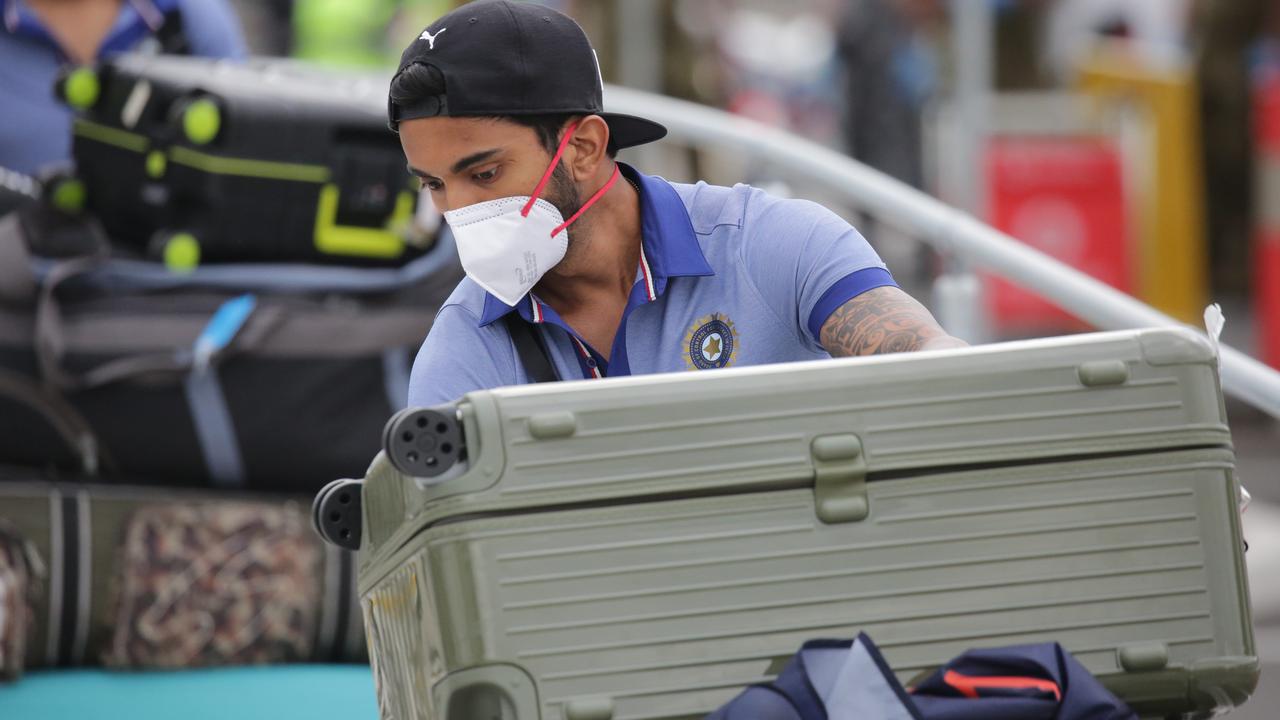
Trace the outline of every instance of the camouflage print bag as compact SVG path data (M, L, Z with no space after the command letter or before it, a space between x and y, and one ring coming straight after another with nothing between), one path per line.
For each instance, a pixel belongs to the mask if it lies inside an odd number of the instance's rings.
M140 507L128 522L121 553L111 642L102 657L105 666L165 668L307 661L312 656L318 611L317 597L321 597L322 551L312 536L306 516L297 504L239 502L211 504L154 504Z
M39 584L43 576L43 566L31 544L5 525L0 524L0 680L13 680L18 678L23 670L27 645L34 631L34 617L33 604L35 596L39 593Z

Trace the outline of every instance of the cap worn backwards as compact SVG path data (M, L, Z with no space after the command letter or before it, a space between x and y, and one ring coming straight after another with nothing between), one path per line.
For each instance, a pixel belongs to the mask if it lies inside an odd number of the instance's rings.
M596 55L583 29L568 16L538 4L503 0L480 0L457 8L433 22L403 52L396 76L414 63L434 67L444 79L445 94L403 104L388 99L389 126L398 132L399 122L416 118L556 114L597 114L608 123L615 146L623 148L658 140L667 134L663 125L637 117L603 112L601 73Z

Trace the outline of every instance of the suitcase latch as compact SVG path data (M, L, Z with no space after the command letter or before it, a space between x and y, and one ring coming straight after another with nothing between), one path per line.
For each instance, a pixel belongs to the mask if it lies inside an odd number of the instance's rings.
M860 439L851 433L817 437L812 441L811 450L815 473L815 497L816 511L820 520L825 523L857 522L865 519L869 513L869 503L866 487L867 464Z

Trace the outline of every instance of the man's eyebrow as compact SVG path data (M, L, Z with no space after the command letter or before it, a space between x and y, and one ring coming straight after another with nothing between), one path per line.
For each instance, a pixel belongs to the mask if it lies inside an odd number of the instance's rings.
M500 148L496 148L474 153L459 160L453 165L451 172L454 174L460 173L467 168L490 158L494 155L500 152ZM406 168L410 174L425 179L436 179L434 176L409 164Z
M458 174L469 167L488 159L499 152L500 148L495 148L474 153L461 159L454 163L451 170L452 174Z

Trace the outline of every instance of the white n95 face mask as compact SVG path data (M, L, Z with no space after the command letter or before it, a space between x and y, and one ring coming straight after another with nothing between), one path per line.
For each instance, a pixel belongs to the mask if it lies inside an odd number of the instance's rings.
M563 259L567 251L568 235L564 231L601 197L618 180L619 170L616 164L610 179L566 221L555 206L540 197L577 126L576 121L567 130L551 162L531 196L517 196L488 201L444 212L443 217L452 230L463 269L470 278L488 292L509 306L515 306L539 281L545 274Z
M544 274L563 259L567 250L568 234L563 232L555 233L556 229L565 224L560 212L549 202L539 199L534 202L527 216L521 212L531 198L525 197L510 197L468 206L442 214L453 232L461 263L467 275L485 290L509 306L515 306L536 284Z

